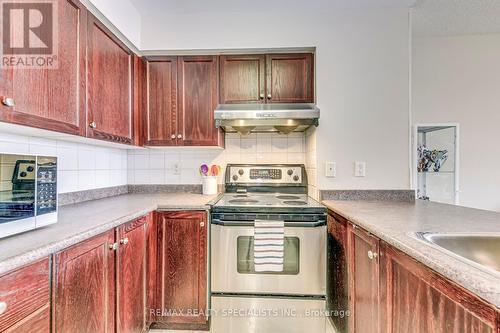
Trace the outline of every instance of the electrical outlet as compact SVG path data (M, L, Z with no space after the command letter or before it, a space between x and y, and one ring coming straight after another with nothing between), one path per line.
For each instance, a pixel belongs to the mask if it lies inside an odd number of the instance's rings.
M336 163L334 162L326 162L325 165L325 176L328 177L336 177Z
M179 163L174 163L173 168L173 175L180 175L181 172L180 169Z
M366 162L364 162L356 161L355 164L354 176L357 177L365 177L366 175Z

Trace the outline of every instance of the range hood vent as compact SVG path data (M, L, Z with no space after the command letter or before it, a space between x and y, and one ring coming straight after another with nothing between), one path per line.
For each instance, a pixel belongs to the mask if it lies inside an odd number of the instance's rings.
M237 132L243 135L248 135L249 133L276 132L283 134L288 134L292 132L302 132L311 126L318 126L320 110L313 104L221 104L217 106L214 114L215 124L217 128L221 127L227 132Z

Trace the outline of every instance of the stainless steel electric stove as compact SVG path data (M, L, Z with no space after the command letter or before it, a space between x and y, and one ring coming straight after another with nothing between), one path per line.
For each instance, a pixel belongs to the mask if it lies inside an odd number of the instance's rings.
M308 182L304 165L239 165L235 164L227 166L225 177L225 194L212 206L211 221L211 275L212 307L215 311L212 320L212 328L216 331L228 325L238 332L274 332L278 331L297 332L324 330L325 318L308 317L305 311L312 310L322 311L325 307L326 269L326 208L307 195ZM256 272L254 265L253 250L254 221L284 221L284 235L283 272ZM274 313L288 314L283 317L265 316L228 316L221 318L216 314L228 308L238 309L247 314L267 307ZM252 329L248 324L248 319L253 322Z

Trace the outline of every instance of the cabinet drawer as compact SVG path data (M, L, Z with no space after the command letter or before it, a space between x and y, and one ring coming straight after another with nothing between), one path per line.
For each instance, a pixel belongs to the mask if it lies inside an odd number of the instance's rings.
M46 257L45 259L21 268L0 277L0 312L4 311L0 315L0 331L3 331L15 324L21 321L45 305L49 303L49 261Z

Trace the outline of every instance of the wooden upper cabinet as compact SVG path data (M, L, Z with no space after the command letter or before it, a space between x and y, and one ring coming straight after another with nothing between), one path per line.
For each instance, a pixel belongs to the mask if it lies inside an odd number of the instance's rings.
M149 145L171 146L177 144L177 57L166 57L159 60L152 60L145 62L145 76L142 80L144 93L143 92L144 127L145 137L144 144Z
M146 282L147 256L146 252L147 248L147 217L143 217L117 228L117 241L119 245L117 255L117 332L135 332L139 333L146 331Z
M171 310L174 315L159 317L156 321L165 324L158 327L167 328L201 329L209 327L205 314L207 306L207 211L187 211L185 212L165 212L157 214L158 221L158 237L159 283L162 284L159 288L158 303L159 308L166 311Z
M266 59L265 55L224 55L220 57L220 98L219 100L221 104L246 103L261 103L265 102L265 63Z
M7 108L4 104L0 104L0 120L8 122L77 135L85 135L85 57L87 21L87 11L79 1L62 0L53 3L57 5L58 17L58 28L57 39L52 42L57 49L57 66L53 69L25 69L5 68L1 69L0 86L0 97L12 99L15 105Z
M53 270L53 314L54 332L58 333L75 332L87 332L106 333L115 331L115 251L109 247L114 243L114 230L107 232L75 245L54 255Z
M88 71L87 75L88 83L88 125L87 136L94 138L130 144L132 140L133 126L133 78L134 74L133 65L133 53L100 22L92 15L88 13L88 54Z
M223 132L219 129L215 128L214 117L214 111L217 105L218 95L218 56L193 56L191 57L178 57L178 114L177 131L178 145L191 146L212 146L223 145Z
M314 74L313 55L310 53L303 53L301 54L274 54L266 55L266 99L268 103L314 103Z
M349 304L350 314L348 326L349 326L349 332L370 333L378 333L379 323L379 240L357 227L349 226L348 239L349 254L348 265L349 287Z

